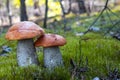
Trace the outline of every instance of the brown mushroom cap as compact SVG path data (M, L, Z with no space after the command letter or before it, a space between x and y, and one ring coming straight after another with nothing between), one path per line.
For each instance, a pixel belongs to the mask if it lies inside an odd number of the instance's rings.
M10 27L8 31L5 36L6 39L11 40L19 40L32 38L38 36L40 36L44 34L44 30L36 24L32 22L28 21L25 21L17 23Z
M66 44L66 42L65 38L62 37L62 36L54 34L45 34L45 35L38 38L36 42L35 40L35 45L36 47L41 46L45 47L56 46L62 46Z

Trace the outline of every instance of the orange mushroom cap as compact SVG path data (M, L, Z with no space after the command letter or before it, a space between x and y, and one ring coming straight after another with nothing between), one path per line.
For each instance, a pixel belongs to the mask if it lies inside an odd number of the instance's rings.
M36 47L41 46L45 47L58 46L62 46L66 44L66 42L65 38L59 35L53 34L46 34L42 36L37 39L34 44L35 44Z
M11 40L19 40L33 38L37 36L40 36L44 34L44 30L36 24L32 22L28 21L25 21L17 23L10 27L8 31L5 36L6 39Z

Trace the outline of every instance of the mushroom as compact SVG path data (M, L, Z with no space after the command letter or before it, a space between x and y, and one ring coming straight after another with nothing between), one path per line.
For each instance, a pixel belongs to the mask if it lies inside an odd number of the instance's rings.
M36 24L32 22L28 21L25 21L17 23L10 27L8 31L5 36L6 39L11 40L18 40L17 51L17 57L18 65L21 66L27 66L33 64L37 65L39 64L38 59L36 53L35 46L34 48L34 43L32 38L33 38L37 36L42 36L44 34L44 30Z
M62 36L54 34L44 34L44 36L39 37L35 42L34 44L36 47L41 46L43 47L44 59L44 66L47 68L51 69L58 66L63 66L64 65L63 62L62 56L60 50L58 46L62 46L66 44L66 41Z

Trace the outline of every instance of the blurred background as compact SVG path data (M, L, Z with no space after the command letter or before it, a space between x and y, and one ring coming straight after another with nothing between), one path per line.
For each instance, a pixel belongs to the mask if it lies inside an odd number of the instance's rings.
M63 14L62 9L60 3L61 2L64 9L64 12L68 15L73 15L78 16L76 15L84 14L84 13L88 15L86 16L91 16L92 14L96 12L100 12L104 7L106 0L48 0L48 12L47 16L49 17L56 18L58 16L62 16ZM20 21L20 0L0 0L0 26L3 26L12 24ZM43 19L44 18L46 3L45 5L46 0L25 0L27 15L29 20L36 21L40 19ZM109 4L107 5L111 8L115 8L113 7L119 6L120 2L120 0L109 0ZM60 20L60 18L56 19L59 20Z

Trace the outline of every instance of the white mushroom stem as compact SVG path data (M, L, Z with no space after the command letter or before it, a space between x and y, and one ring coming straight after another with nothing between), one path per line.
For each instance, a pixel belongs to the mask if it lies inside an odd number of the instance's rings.
M33 44L33 39L26 39L22 40L19 40L18 42L17 51L17 55L18 65L21 66L27 66L33 64L38 65L39 64L38 59L37 57L35 48Z
M51 69L58 66L63 66L64 65L63 62L62 56L60 50L58 46L54 46L56 47L45 47L43 48L44 58L44 66L49 69Z

